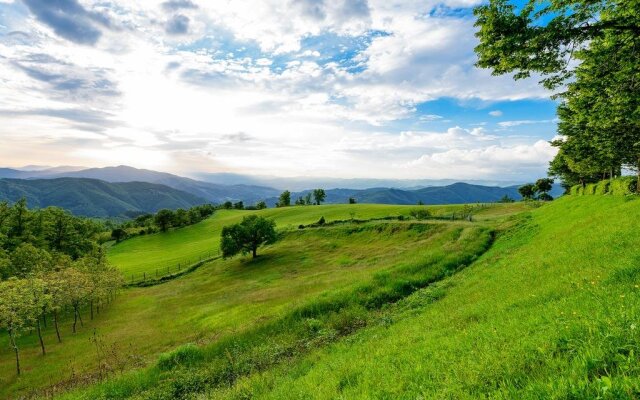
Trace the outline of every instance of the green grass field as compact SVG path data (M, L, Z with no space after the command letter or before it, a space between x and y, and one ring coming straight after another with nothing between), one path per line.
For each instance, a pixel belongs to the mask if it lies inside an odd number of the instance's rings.
M204 346L181 348L162 357L157 365L120 376L86 390L70 392L65 398L116 398L120 397L226 399L263 398L274 399L465 398L530 399L551 398L576 399L632 399L640 397L640 258L639 203L636 197L586 196L564 198L505 220L510 228L499 233L492 247L469 266L441 280L434 275L434 283L393 298L384 295L401 292L419 269L401 262L395 275L373 275L374 286L345 288L311 300L307 307L301 302L288 314ZM458 230L463 223L441 225L436 229ZM397 298L386 305L366 301ZM443 258L451 252L445 248L432 256ZM475 245L465 242L464 248L473 249ZM398 242L392 241L390 248L397 248ZM482 236L481 231L469 235Z
M565 198L534 211L526 217L518 228L501 237L474 265L445 281L443 297L430 305L416 309L410 306L421 293L415 294L388 312L394 323L364 329L349 338L263 372L241 379L231 387L208 391L202 398L330 399L407 398L588 399L632 399L640 397L640 231L638 227L640 204L636 198L595 196L590 198Z
M0 398L26 395L35 388L39 394L57 393L68 399L123 398L274 399L393 398L600 399L634 399L640 397L640 261L639 200L633 196L569 196L544 205L516 203L477 210L472 221L372 221L298 230L296 224L315 222L322 215L327 219L350 219L349 211L328 218L330 206L268 210L281 223L283 240L263 249L258 259L241 258L214 261L185 276L154 287L126 289L109 309L73 336L66 330L64 347L53 343L53 331L45 331L50 353L42 360L34 336L21 338L25 374L18 380L13 373L13 359L4 337L0 341ZM94 327L103 349L115 345L115 357L99 356L92 341ZM99 363L120 366L103 382L97 375ZM214 222L210 221L167 235L196 235L192 232ZM230 212L216 217L238 220L242 212ZM389 208L371 216L380 217L402 212ZM302 210L310 214L294 216Z
M323 217L328 221L352 219L368 219L402 215L407 217L411 210L419 207L412 206L357 204L355 205L334 205L278 208L254 211L219 210L210 218L197 224L168 232L135 237L110 247L108 253L110 262L122 271L127 281L131 281L132 277L136 281L140 281L145 273L148 278L175 272L179 266L183 268L203 258L219 255L219 240L222 228L227 225L239 222L243 216L255 213L275 220L279 229L295 229L298 225L314 223ZM493 204L481 211L483 215L495 216L501 213L508 214L522 210L522 204ZM427 206L436 215L447 215L462 208L461 204L450 206Z
M85 327L76 335L71 334L69 321L62 323L63 345L56 344L52 328L45 329L45 341L48 346L47 358L40 357L36 335L21 338L23 374L20 378L15 377L13 356L4 337L0 338L0 397L26 394L34 390L56 390L80 382L89 383L98 378L98 364L119 365L125 370L154 363L160 353L189 342L207 345L277 320L291 310L318 299L330 297L371 281L379 274L419 265L430 260L436 261L483 251L482 247L465 246L447 247L449 243L458 243L461 237L468 237L471 243L486 241L483 225L460 221L424 223L385 221L360 224L346 224L323 228L294 229L284 232L282 240L261 250L259 259L239 258L214 261L183 277L157 286L124 290L112 305L90 322L85 312ZM188 243L202 235L205 241L211 241L210 228L226 221L237 221L245 213L237 212L221 212L213 219L199 225L162 235L141 237L138 243L163 242L167 236L176 242ZM266 215L274 215L280 223L311 223L326 214L332 219L348 217L350 212L343 207L328 206L272 210ZM405 210L401 208L367 206L358 216L378 217ZM138 251L131 251L130 258L145 257ZM135 240L118 245L120 251ZM112 358L100 354L112 352ZM95 338L101 347L97 352ZM423 271L432 271L427 265Z

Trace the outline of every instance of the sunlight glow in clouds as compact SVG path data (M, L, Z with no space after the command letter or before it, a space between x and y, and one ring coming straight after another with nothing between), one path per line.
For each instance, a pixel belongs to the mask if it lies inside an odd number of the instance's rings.
M227 171L258 174L398 178L485 178L526 179L542 174L554 150L545 142L553 137L556 123L545 107L522 110L526 104L545 104L547 95L534 80L514 82L508 77L492 77L488 71L475 69L472 7L479 3L474 0L412 1L388 0L252 0L221 2L186 0L152 1L41 0L0 0L0 136L5 144L0 149L0 164L14 166L33 164L98 166L124 164L181 173ZM443 98L456 105L437 108Z

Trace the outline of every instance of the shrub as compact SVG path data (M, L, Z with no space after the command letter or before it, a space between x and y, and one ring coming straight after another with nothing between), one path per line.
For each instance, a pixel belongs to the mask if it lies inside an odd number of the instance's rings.
M595 194L600 195L604 195L609 193L610 187L610 181L608 180L603 180L597 184L595 190Z
M580 190L582 187L582 185L575 185L570 188L570 195L580 195Z
M428 218L431 217L431 213L428 209L423 208L419 209L415 209L410 211L410 216L418 220L423 220Z
M157 365L160 370L165 371L173 369L179 366L196 364L204 358L202 350L192 343L183 345L170 352L161 354L159 357Z
M596 185L595 183L589 183L591 184L587 184L584 189L583 192L584 195L595 195Z
M616 195L626 195L636 193L637 189L637 181L636 177L628 176L617 178L611 182L610 186L610 190L611 194Z
M324 225L326 222L324 216L322 216L317 223L319 225Z

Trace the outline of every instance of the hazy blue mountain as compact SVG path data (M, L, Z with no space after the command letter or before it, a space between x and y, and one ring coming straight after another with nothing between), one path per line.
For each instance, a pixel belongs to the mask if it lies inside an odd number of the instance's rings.
M220 185L196 180L167 173L135 168L127 166L118 166L116 167L94 168L61 174L67 177L78 177L98 179L110 182L127 182L136 181L160 184L198 196L214 203L221 203L228 200L233 201L242 200L249 205L265 198L277 195L278 190L267 187L251 185Z
M504 187L477 185L459 182L450 185L429 187L415 190L407 190L388 188L373 188L361 190L349 189L334 189L326 190L326 204L334 204L347 203L350 197L355 198L358 203L402 204L408 205L415 204L421 201L425 204L456 204L482 202L495 202L506 196L516 200L522 199L517 190L519 185ZM310 190L291 193L292 203L299 197L304 197ZM554 185L554 189L550 194L556 198L561 195L563 191L559 185ZM274 197L266 202L271 206L275 206L278 199Z
M288 190L298 192L314 188L347 188L360 190L374 188L396 188L406 190L413 190L433 186L443 186L458 183L460 179L364 179L360 178L352 179L306 177L278 177L262 175L248 175L229 173L196 173L192 175L201 180L217 184L241 184L269 186L281 190ZM468 180L466 183L489 186L509 186L519 184L521 182L513 181L487 180Z
M167 173L143 169L139 169L127 166L115 166L117 167L94 168L78 170L60 170L55 168L33 171L22 171L8 168L0 169L0 178L14 178L19 179L68 177L97 179L109 182L146 182L165 185L194 195L203 198L212 203L221 203L227 201L243 201L247 204L252 204L260 200L278 195L279 190L268 187L254 185L238 184L223 185L200 181Z
M0 179L0 200L16 201L23 197L27 199L29 207L39 207L56 206L64 208L77 215L96 217L121 216L128 212L154 212L163 208L175 209L180 208L187 208L200 204L207 203L206 199L163 185L144 182L133 182L111 183L99 180L79 178L57 178L53 179Z

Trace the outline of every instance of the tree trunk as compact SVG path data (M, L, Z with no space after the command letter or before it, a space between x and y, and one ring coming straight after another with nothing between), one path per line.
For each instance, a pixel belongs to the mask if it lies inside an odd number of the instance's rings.
M638 158L637 175L636 192L636 193L640 193L640 155Z
M257 246L254 246L252 250L252 255L254 259L257 257Z
M78 313L77 308L74 304L74 316L73 331L74 335L76 333L76 329Z
M90 303L90 320L93 320L94 316L93 309L94 311L93 300L91 300Z
M43 356L46 355L46 352L44 343L41 330L40 321L38 317L37 322L37 331L41 348L42 354Z
M78 318L80 322L81 327L85 326L83 324L83 322L80 311L79 310L78 308Z
M46 330L47 326L47 322L46 313L44 311L45 311L43 308L43 320L44 327Z
M61 338L58 325L57 310L55 310L53 315L54 323L55 328L57 337L59 343L61 343Z
M16 339L12 331L8 331L10 338L10 343L14 350L16 362L16 371L18 376L19 376L21 372L20 368L19 351L19 350L17 346Z

